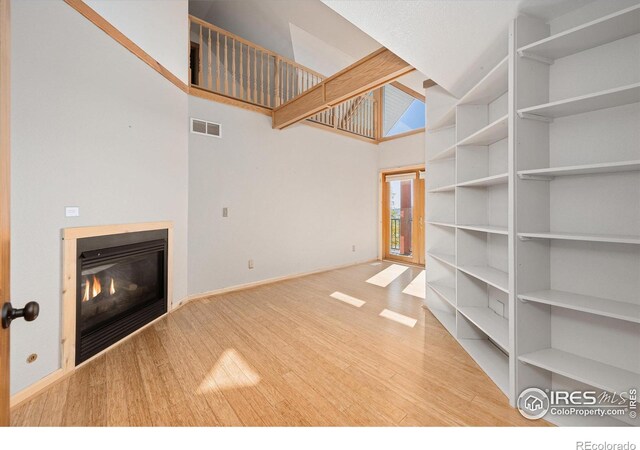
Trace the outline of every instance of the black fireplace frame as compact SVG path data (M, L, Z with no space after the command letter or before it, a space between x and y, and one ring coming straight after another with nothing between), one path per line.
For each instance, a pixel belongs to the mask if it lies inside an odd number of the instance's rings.
M168 237L169 233L168 229L155 230L115 234L77 239L76 290L76 333L75 340L76 344L75 361L76 366L92 357L166 313L168 309ZM82 301L83 293L81 288L83 263L87 261L124 258L137 254L152 253L162 252L164 264L162 270L163 276L162 297L128 310L126 315L121 315L114 317L98 327L87 332L82 333L80 324L82 319Z

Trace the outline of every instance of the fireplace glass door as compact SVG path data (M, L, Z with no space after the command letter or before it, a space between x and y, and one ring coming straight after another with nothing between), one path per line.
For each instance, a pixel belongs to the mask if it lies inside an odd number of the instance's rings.
M166 254L167 239L144 239L158 237L158 233L144 232L95 238L91 238L85 242L79 242L78 255L76 346L76 362L80 363L166 312L167 263Z

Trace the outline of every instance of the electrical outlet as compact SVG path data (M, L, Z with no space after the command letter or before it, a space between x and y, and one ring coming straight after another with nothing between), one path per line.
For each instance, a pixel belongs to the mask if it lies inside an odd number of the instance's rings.
M356 246L354 245L352 245L352 252L355 252L356 250Z
M223 217L228 217L228 207L223 207L222 214Z
M253 269L254 267L254 260L252 259L251 258L248 262L248 267L249 269Z
M79 207L75 206L68 206L66 207L65 208L65 217L79 217L80 215Z

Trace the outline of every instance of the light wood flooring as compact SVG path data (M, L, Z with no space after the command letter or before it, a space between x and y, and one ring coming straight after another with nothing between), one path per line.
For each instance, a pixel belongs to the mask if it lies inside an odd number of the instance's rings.
M185 305L12 410L12 424L18 426L376 426L547 425L542 421L528 421L508 405L507 399L423 305L422 300L401 292L421 271L413 266L385 288L364 282L391 263L376 265L364 264L195 301ZM384 308L418 320L412 328L379 315ZM330 297L335 290L367 302L359 308Z

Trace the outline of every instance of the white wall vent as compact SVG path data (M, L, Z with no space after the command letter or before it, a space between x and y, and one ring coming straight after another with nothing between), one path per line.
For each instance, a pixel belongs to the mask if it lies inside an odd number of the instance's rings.
M195 118L191 118L191 132L197 134L221 138L221 125L217 123L210 122Z

